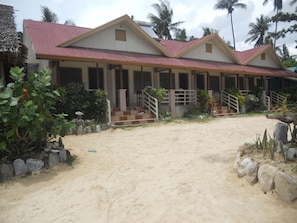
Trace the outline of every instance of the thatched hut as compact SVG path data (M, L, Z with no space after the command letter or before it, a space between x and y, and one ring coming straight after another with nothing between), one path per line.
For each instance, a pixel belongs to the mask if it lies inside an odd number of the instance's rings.
M22 44L19 39L14 20L14 10L12 6L0 4L0 77L7 81L9 78L9 71L10 67L15 66L19 66L24 67L27 53L26 48Z

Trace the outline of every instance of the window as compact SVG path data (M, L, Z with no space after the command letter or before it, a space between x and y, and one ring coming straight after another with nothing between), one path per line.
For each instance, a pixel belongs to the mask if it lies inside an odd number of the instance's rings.
M69 83L73 82L78 83L82 83L82 72L81 68L75 68L61 67L60 70L60 82L61 86L64 86L68 84Z
M211 76L209 77L210 81L210 90L213 90L213 92L218 92L220 91L219 84L219 77L217 76Z
M227 77L226 75L225 80L225 89L231 88L235 88L236 87L235 84L235 77Z
M122 41L126 41L126 31L124 30L116 29L115 32L115 40Z
M205 78L203 74L198 74L197 77L196 81L197 79L197 89L200 89L205 90Z
M89 83L89 89L104 89L104 81L103 68L90 68L88 69Z
M161 88L170 89L175 89L175 81L174 74L169 75L169 73L161 73L159 74L160 86Z
M265 53L262 53L261 56L261 60L265 60L266 58L266 57Z
M151 73L149 72L134 71L134 90L135 92L140 91L146 87L147 86L151 86L152 84L151 77Z
M212 53L212 44L206 43L205 47L206 45L206 52L208 53Z
M179 73L179 88L181 89L188 90L189 87L188 82L188 74L186 73Z

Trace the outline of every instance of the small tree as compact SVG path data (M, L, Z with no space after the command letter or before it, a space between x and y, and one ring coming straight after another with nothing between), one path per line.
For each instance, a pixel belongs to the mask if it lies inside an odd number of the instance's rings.
M29 73L27 82L24 79L25 75L22 68L15 67L10 69L10 77L13 81L4 86L2 80L0 83L0 151L0 157L3 157L7 159L12 159L29 151L43 148L46 142L48 132L55 136L58 135L63 135L63 130L65 130L66 123L63 114L55 114L55 98L59 96L57 91L52 91L50 87L51 83L50 71L44 71L37 73Z

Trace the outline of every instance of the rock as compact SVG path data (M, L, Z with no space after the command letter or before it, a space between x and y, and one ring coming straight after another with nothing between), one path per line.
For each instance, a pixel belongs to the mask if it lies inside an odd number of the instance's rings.
M295 200L297 197L297 178L294 177L285 172L278 171L276 174L275 179L275 190L277 194L281 197L281 199L287 202L291 202Z
M23 160L19 158L15 160L14 159L13 164L14 172L16 176L21 175L23 175L27 173L28 171L28 169L24 161L25 160Z
M52 167L59 164L60 160L59 154L57 153L50 153L49 156L48 164L49 162L49 167Z
M280 141L282 141L284 145L285 144L288 142L287 138L288 128L287 124L282 123L278 122L280 123L277 123L274 131L274 139L277 144Z
M236 172L241 161L241 156L242 152L240 151L238 151L234 162L234 166L233 167Z
M81 125L80 124L77 128L77 135L82 135L84 132L83 126Z
M7 180L11 180L13 176L13 168L12 164L0 164L0 183L2 183Z
M259 166L258 162L254 161L253 161L249 158L244 158L239 164L237 170L238 176L241 177L246 176L247 180L251 185L256 183L257 181L257 174Z
M34 155L35 160L36 159L42 160L48 157L48 153L45 151L41 151L37 153ZM44 149L47 150L48 152L51 150L48 149Z
M289 161L290 161L294 160L297 156L296 151L297 149L295 148L289 148L287 151L287 157Z
M59 161L63 163L64 162L67 160L67 153L65 149L63 149L59 151Z
M99 133L102 131L101 128L101 126L100 125L96 125L96 132Z
M59 143L60 142L53 141L55 142L51 142L51 149L56 150L60 148Z
M276 168L267 164L261 165L258 171L258 179L260 186L261 190L265 193L266 193L274 189L275 186L274 181L274 180L277 170Z
M90 126L86 126L84 129L84 133L92 133L92 130Z
M30 158L26 160L26 164L28 169L28 171L32 173L33 172L39 171L44 166L44 162L42 160Z

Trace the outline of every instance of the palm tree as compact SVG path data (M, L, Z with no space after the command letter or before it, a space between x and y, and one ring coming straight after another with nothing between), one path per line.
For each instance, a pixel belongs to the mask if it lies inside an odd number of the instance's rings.
M228 16L230 13L231 24L233 39L233 43L234 49L236 49L235 40L234 29L233 25L233 21L232 14L235 8L241 8L245 9L247 8L246 4L242 3L238 3L240 2L237 0L218 0L218 1L214 7L216 9L227 9L228 12Z
M42 21L45 22L57 23L58 22L58 18L56 14L50 10L47 6L41 6L42 16Z
M175 39L181 41L186 42L187 40L186 30L184 29L177 29L175 33Z
M265 35L268 30L270 25L269 23L270 19L267 17L263 15L261 15L259 19L258 17L256 20L256 23L250 23L249 26L252 29L247 34L251 36L244 42L252 42L256 41L254 47L258 47L264 45L265 45Z
M202 27L203 31L203 37L214 33L218 33L219 31L215 29L208 27Z
M184 22L180 22L172 23L173 11L170 7L170 5L169 1L165 0L160 0L160 4L154 3L156 4L152 4L152 7L157 11L157 15L155 15L151 13L148 14L148 18L150 19L153 26L153 28L155 32L158 36L160 38L168 39L172 39L172 37L170 31L176 31L178 26Z
M275 10L277 15L281 10L282 10L283 4L282 0L273 0L274 2L274 12ZM276 42L277 36L276 36L278 28L278 21L275 21L275 25L274 40L274 44L273 42L274 49L276 46ZM263 5L266 5L267 4L269 0L264 0ZM294 4L294 0L291 3L293 2Z

